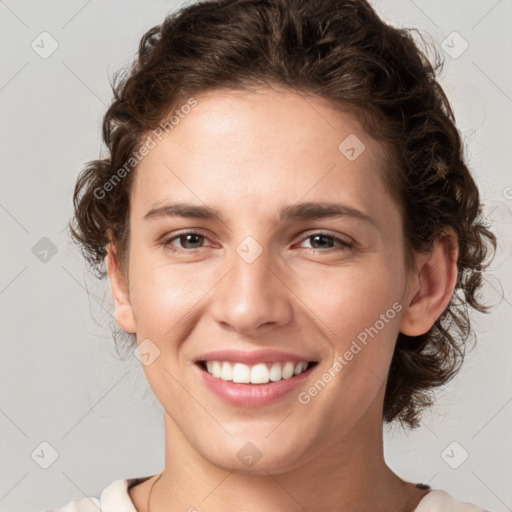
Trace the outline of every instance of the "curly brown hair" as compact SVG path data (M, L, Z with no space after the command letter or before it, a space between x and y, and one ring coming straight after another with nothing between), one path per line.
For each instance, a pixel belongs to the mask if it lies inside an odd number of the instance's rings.
M483 283L482 273L496 249L496 238L484 221L477 187L465 162L461 140L450 105L437 79L442 64L437 53L433 65L415 42L413 30L395 28L383 22L365 0L206 0L189 5L167 16L162 24L147 31L140 41L138 56L129 68L117 72L111 85L115 97L103 119L103 139L109 151L109 157L88 162L78 177L73 197L75 214L70 224L71 235L99 277L105 277L104 261L109 240L114 243L121 268L126 268L128 254L130 189L136 164L126 165L141 146L143 139L191 95L215 89L248 89L253 86L279 86L329 100L336 108L353 110L369 135L381 141L391 156L385 171L386 184L402 213L407 269L414 268L414 251L428 251L447 225L456 231L459 247L457 283L451 301L430 330L423 335L412 337L399 333L389 372L382 416L387 423L397 420L411 428L419 427L420 411L433 404L433 389L446 383L457 373L464 358L467 341L471 336L468 306L482 312L489 310L476 295ZM117 171L118 182L111 181Z

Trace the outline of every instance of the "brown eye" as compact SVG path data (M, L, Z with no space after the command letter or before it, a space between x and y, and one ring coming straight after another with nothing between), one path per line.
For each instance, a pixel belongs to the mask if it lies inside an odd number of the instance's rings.
M334 236L327 233L316 233L311 235L303 240L311 240L311 249L322 252L326 252L323 249L327 250L335 248L336 246L341 250L345 250L353 247L353 244L342 239Z
M207 238L205 236L195 232L186 232L170 238L163 242L163 246L168 249L172 252L194 252L194 250L202 247L204 242ZM179 241L180 246L176 247L174 241Z

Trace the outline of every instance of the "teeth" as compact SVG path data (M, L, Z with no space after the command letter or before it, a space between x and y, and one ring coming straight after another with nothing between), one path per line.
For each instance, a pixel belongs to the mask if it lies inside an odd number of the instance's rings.
M233 368L231 364L227 362L223 362L222 365L222 369L221 373L220 378L224 380L232 380L233 378Z
M251 366L241 363L233 363L225 361L208 361L206 364L207 371L215 377L227 381L232 381L236 383L265 384L271 381L277 381L283 379L290 379L293 375L298 375L304 372L308 366L308 362L300 362L295 364L291 362L282 363L278 362L266 364L267 363L261 363Z
M294 369L295 367L293 363L289 362L288 362L286 363L285 363L282 374L283 379L288 379L292 377L294 373Z
M282 373L281 364L277 362L273 363L270 369L269 375L269 379L272 381L276 381L281 380L282 377Z
M232 378L233 382L238 383L250 383L251 379L251 374L250 367L244 364L240 363L236 363L233 367L233 371Z
M306 369L307 365L307 363L301 362L302 363L297 363L294 369L294 375L297 375L301 373Z
M250 373L250 382L253 384L258 384L265 383L269 382L269 370L265 364L261 363L256 365L251 368Z

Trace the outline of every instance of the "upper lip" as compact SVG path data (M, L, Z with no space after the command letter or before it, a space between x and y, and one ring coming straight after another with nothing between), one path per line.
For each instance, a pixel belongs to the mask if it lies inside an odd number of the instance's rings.
M290 352L275 350L258 350L244 351L229 349L222 349L205 353L195 358L195 362L210 361L227 361L235 363L238 362L250 365L267 362L292 362L296 363L301 362L311 362L316 361L309 357L300 355Z

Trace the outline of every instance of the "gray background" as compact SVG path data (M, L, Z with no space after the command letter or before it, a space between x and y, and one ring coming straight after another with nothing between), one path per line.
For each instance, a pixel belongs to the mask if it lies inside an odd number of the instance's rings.
M0 511L40 511L62 506L72 499L97 495L115 479L157 474L165 463L162 412L147 385L137 358L119 362L110 333L111 303L109 285L92 277L64 229L72 211L71 199L74 182L85 161L100 157L100 122L110 98L109 76L134 57L141 35L180 4L163 0L139 1L57 0L43 1L0 1L1 76L0 83L2 156L0 198L0 219L2 238L0 289L1 327L0 394ZM469 164L480 186L487 213L501 242L484 295L496 306L490 315L473 314L473 327L479 339L459 376L438 395L438 404L424 415L421 428L411 432L385 429L385 452L388 463L401 477L448 490L457 499L474 502L495 512L512 510L512 453L511 298L511 210L512 204L511 145L512 94L511 39L512 4L510 0L393 0L373 2L379 13L395 25L416 27L432 36L446 60L441 81L450 97L466 142ZM59 47L45 59L40 54L51 49L52 39Z

